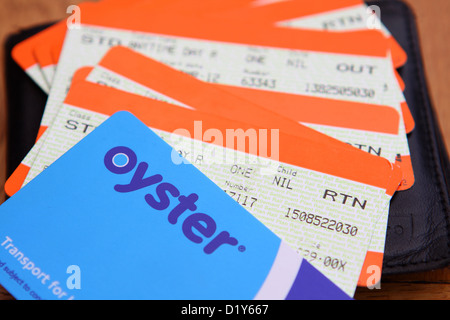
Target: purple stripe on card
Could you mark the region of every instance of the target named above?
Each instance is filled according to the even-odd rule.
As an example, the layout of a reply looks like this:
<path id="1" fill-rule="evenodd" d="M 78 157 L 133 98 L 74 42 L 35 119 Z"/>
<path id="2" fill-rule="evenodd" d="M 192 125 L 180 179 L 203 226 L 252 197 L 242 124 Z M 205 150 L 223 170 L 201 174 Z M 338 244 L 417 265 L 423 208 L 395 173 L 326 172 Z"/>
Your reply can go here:
<path id="1" fill-rule="evenodd" d="M 295 280 L 285 300 L 349 300 L 351 298 L 326 277 L 305 260 L 303 260 L 298 272 Z"/>

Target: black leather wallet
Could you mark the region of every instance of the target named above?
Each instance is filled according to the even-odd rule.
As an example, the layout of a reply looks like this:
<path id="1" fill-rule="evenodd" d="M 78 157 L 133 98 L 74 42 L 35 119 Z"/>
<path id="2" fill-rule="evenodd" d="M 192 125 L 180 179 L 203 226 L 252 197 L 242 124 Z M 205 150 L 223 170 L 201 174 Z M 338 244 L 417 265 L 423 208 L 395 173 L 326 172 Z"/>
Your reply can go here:
<path id="1" fill-rule="evenodd" d="M 383 274 L 425 271 L 446 266 L 450 263 L 450 216 L 449 191 L 450 175 L 448 154 L 429 97 L 414 14 L 405 3 L 398 1 L 379 1 L 368 3 L 378 5 L 381 10 L 381 18 L 383 22 L 407 53 L 408 61 L 399 71 L 405 83 L 405 97 L 415 121 L 415 128 L 408 136 L 408 140 L 415 177 L 415 183 L 409 190 L 396 193 L 391 202 L 384 259 Z"/>
<path id="2" fill-rule="evenodd" d="M 383 274 L 390 274 L 425 271 L 446 266 L 450 263 L 450 221 L 449 186 L 450 176 L 448 156 L 428 94 L 417 31 L 414 16 L 409 7 L 400 1 L 387 0 L 367 3 L 378 5 L 381 10 L 381 19 L 408 54 L 408 61 L 399 71 L 406 85 L 405 96 L 416 123 L 414 131 L 407 136 L 415 175 L 415 184 L 410 190 L 395 193 L 391 203 L 385 251 Z M 40 120 L 47 97 L 10 57 L 11 47 L 47 26 L 40 26 L 11 35 L 6 42 L 6 77 L 9 117 L 8 140 L 9 144 L 8 163 L 8 173 L 11 174 L 35 142 Z"/>

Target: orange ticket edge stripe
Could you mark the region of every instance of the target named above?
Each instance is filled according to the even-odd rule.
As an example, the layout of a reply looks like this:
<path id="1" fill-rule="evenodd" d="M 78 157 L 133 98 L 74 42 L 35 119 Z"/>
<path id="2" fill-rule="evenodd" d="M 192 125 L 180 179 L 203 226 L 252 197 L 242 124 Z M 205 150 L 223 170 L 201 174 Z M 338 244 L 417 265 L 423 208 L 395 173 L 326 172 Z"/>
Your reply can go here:
<path id="1" fill-rule="evenodd" d="M 410 155 L 401 155 L 399 156 L 401 157 L 396 159 L 395 164 L 401 169 L 402 173 L 402 181 L 400 185 L 399 186 L 398 191 L 402 191 L 407 190 L 413 186 L 415 182 L 415 178 L 411 157 Z"/>
<path id="2" fill-rule="evenodd" d="M 27 176 L 30 169 L 26 164 L 21 163 L 13 172 L 10 176 L 6 181 L 4 187 L 5 193 L 10 197 L 20 190 Z M 35 141 L 39 140 L 48 127 L 46 126 L 39 126 L 37 137 Z"/>
<path id="3" fill-rule="evenodd" d="M 394 74 L 401 90 L 404 91 L 405 89 L 405 84 L 402 78 L 396 69 L 394 69 Z"/>
<path id="4" fill-rule="evenodd" d="M 368 251 L 367 252 L 357 285 L 360 287 L 364 287 L 373 286 L 381 281 L 381 274 L 383 259 L 384 254 L 382 252 Z M 372 267 L 378 268 L 378 270 L 373 270 Z"/>
<path id="5" fill-rule="evenodd" d="M 382 106 L 338 100 L 333 100 L 332 104 L 327 99 L 268 91 L 263 91 L 240 87 L 214 84 L 233 94 L 245 98 L 275 111 L 281 112 L 285 115 L 300 122 L 333 126 L 345 128 L 398 135 L 400 114 L 393 108 L 388 106 Z"/>
<path id="6" fill-rule="evenodd" d="M 395 68 L 399 68 L 404 65 L 405 65 L 408 59 L 406 52 L 400 45 L 392 35 L 387 38 L 389 43 L 389 47 L 391 51 L 391 53 L 393 57 L 393 63 Z M 403 84 L 402 89 L 403 91 L 404 89 L 404 82 Z"/>
<path id="7" fill-rule="evenodd" d="M 20 190 L 30 170 L 30 167 L 27 166 L 21 163 L 14 171 L 7 181 L 5 183 L 4 189 L 7 195 L 10 196 L 14 195 L 14 194 Z"/>
<path id="8" fill-rule="evenodd" d="M 227 129 L 233 128 L 250 129 L 257 129 L 257 126 L 248 123 L 238 122 L 183 108 L 159 101 L 127 93 L 111 88 L 87 82 L 80 81 L 74 84 L 67 97 L 66 104 L 109 115 L 122 110 L 129 111 L 133 113 L 150 127 L 156 128 L 168 132 L 172 132 L 177 129 L 186 127 L 186 125 L 202 119 L 204 129 L 209 128 L 220 129 L 223 133 Z M 388 192 L 395 192 L 400 181 L 394 181 L 400 170 L 386 159 L 374 156 L 356 149 L 340 148 L 344 143 L 336 140 L 332 143 L 319 143 L 317 139 L 313 140 L 308 138 L 300 139 L 280 131 L 280 161 L 322 172 L 331 174 L 384 189 Z M 299 150 L 304 150 L 300 157 Z M 164 110 L 163 115 L 160 110 Z"/>
<path id="9" fill-rule="evenodd" d="M 126 10 L 121 12 L 120 19 L 112 19 L 103 15 L 95 18 L 87 17 L 82 20 L 83 24 L 105 27 L 122 29 L 181 37 L 201 39 L 209 41 L 218 41 L 270 47 L 275 47 L 308 51 L 316 51 L 333 53 L 361 55 L 379 57 L 386 57 L 388 52 L 388 45 L 387 40 L 380 32 L 373 30 L 355 31 L 340 33 L 283 28 L 268 26 L 258 26 L 234 23 L 224 23 L 211 19 L 195 19 L 183 16 L 151 14 L 144 8 L 140 10 Z"/>
<path id="10" fill-rule="evenodd" d="M 54 61 L 48 46 L 38 45 L 34 47 L 34 55 L 36 59 L 41 67 L 41 68 L 45 68 L 50 66 L 54 66 Z"/>
<path id="11" fill-rule="evenodd" d="M 224 96 L 221 89 L 248 101 L 255 102 L 260 106 L 275 113 L 281 114 L 297 122 L 304 122 L 392 134 L 398 134 L 400 114 L 392 107 L 305 96 L 230 86 L 207 83 L 127 48 L 123 47 L 114 47 L 105 55 L 98 65 L 117 73 L 145 86 L 189 105 L 201 106 L 206 96 L 208 101 L 215 101 L 219 105 L 234 105 L 229 101 L 232 96 L 228 94 Z M 205 111 L 211 107 L 205 105 Z"/>
<path id="12" fill-rule="evenodd" d="M 324 0 L 319 1 L 309 1 L 306 6 L 303 1 L 284 1 L 256 7 L 247 4 L 239 6 L 234 9 L 230 9 L 225 12 L 215 11 L 210 8 L 210 14 L 215 18 L 243 21 L 247 23 L 274 24 L 278 22 L 290 20 L 345 8 L 354 6 L 363 5 L 365 1 L 357 0 L 329 1 Z M 407 60 L 407 55 L 404 49 L 398 43 L 393 36 L 388 36 L 389 47 L 392 54 L 393 63 L 395 68 L 399 68 L 405 64 Z"/>

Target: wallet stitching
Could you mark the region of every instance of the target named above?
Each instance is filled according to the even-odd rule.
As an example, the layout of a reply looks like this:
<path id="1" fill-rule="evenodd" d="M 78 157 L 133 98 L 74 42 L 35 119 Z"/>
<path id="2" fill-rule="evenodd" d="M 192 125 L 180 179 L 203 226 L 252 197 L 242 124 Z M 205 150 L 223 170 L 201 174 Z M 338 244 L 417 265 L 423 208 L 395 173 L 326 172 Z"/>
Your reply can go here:
<path id="1" fill-rule="evenodd" d="M 430 162 L 434 170 L 432 177 L 433 181 L 439 190 L 440 198 L 440 202 L 443 209 L 448 212 L 447 204 L 444 199 L 445 194 L 443 188 L 442 182 L 439 178 L 438 173 L 439 168 L 435 153 L 436 149 L 432 136 L 430 124 L 430 115 L 428 114 L 428 110 L 421 110 L 425 108 L 418 108 L 418 111 L 427 119 L 427 124 L 425 129 L 426 137 L 429 143 L 426 146 L 429 151 L 429 156 Z M 413 68 L 420 85 L 420 97 L 423 103 L 429 107 L 431 107 L 428 102 L 424 90 L 424 86 L 425 84 L 419 70 L 418 64 L 420 55 L 417 51 L 417 44 L 413 36 L 411 31 L 415 26 L 411 17 L 412 13 L 408 12 L 408 8 L 403 2 L 397 2 L 397 7 L 401 7 L 401 9 L 406 15 L 407 25 L 408 23 L 407 32 L 408 44 L 414 57 L 414 61 Z M 444 213 L 447 227 L 447 255 L 432 259 L 427 261 L 417 262 L 401 263 L 394 266 L 385 266 L 385 268 L 390 269 L 401 267 L 406 267 L 410 265 L 415 265 L 428 264 L 431 262 L 443 261 L 449 258 L 448 252 L 450 251 L 450 228 L 448 220 L 448 214 Z M 395 2 L 387 2 L 383 1 L 384 5 L 395 5 Z"/>

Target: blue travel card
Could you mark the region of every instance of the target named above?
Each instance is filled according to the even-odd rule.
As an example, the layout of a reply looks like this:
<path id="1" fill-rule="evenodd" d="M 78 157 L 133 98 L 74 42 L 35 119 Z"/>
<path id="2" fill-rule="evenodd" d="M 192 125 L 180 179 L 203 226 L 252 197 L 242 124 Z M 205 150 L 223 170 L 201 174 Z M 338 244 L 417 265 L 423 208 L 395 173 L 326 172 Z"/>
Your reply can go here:
<path id="1" fill-rule="evenodd" d="M 0 207 L 0 283 L 17 299 L 55 299 L 59 300 L 86 299 L 228 300 L 273 299 L 351 299 L 349 297 L 191 164 L 172 160 L 172 148 L 129 112 L 119 112 L 112 116 Z"/>

